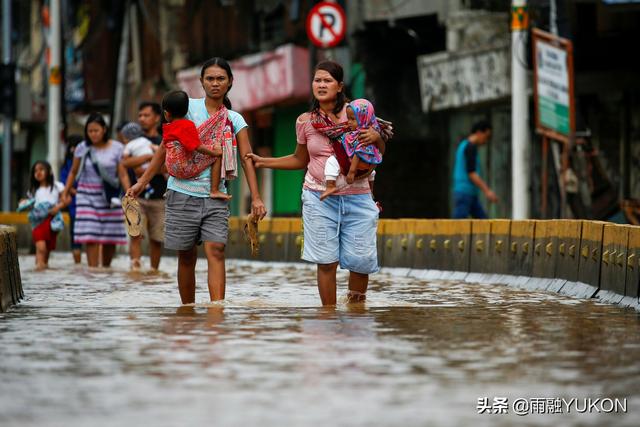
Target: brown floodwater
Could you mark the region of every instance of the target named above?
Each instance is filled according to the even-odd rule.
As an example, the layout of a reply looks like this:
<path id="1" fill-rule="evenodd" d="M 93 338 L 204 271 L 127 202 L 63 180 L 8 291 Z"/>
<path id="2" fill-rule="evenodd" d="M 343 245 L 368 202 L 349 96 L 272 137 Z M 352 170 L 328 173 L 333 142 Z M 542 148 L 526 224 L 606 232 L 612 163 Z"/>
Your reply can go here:
<path id="1" fill-rule="evenodd" d="M 345 305 L 346 273 L 339 271 L 339 304 L 334 308 L 320 308 L 315 282 L 315 272 L 309 265 L 228 261 L 227 301 L 210 305 L 205 283 L 207 264 L 200 259 L 197 268 L 198 289 L 195 306 L 180 306 L 175 276 L 176 260 L 168 257 L 162 260 L 162 274 L 129 274 L 127 258 L 120 256 L 109 271 L 74 267 L 69 254 L 54 254 L 49 272 L 35 272 L 33 257 L 20 257 L 25 300 L 0 317 L 0 426 L 177 426 L 181 425 L 294 426 L 508 426 L 512 425 L 577 426 L 635 426 L 640 424 L 640 315 L 635 310 L 544 292 L 532 292 L 501 285 L 431 281 L 385 274 L 373 275 L 367 304 Z M 562 414 L 540 414 L 539 399 L 549 399 L 546 409 L 561 408 Z M 626 410 L 610 411 L 604 399 L 626 404 Z M 516 401 L 529 403 L 528 415 L 516 415 Z M 587 399 L 601 402 L 581 411 Z"/>

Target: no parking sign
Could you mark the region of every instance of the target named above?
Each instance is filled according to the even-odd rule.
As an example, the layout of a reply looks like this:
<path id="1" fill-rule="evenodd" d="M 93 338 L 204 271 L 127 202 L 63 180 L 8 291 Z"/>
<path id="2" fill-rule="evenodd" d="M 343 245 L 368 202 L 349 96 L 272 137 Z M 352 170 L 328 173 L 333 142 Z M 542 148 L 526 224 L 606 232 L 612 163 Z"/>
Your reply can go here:
<path id="1" fill-rule="evenodd" d="M 323 48 L 333 47 L 339 44 L 344 38 L 346 30 L 346 16 L 344 11 L 341 6 L 335 3 L 327 2 L 320 2 L 312 8 L 307 17 L 306 26 L 306 30 L 309 38 L 314 45 Z"/>

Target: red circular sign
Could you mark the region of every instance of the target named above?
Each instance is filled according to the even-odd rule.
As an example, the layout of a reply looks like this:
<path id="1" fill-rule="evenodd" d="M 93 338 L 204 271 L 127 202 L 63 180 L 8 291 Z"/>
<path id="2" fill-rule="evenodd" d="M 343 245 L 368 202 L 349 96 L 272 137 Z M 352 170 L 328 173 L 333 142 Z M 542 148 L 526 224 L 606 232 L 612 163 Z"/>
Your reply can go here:
<path id="1" fill-rule="evenodd" d="M 317 46 L 323 48 L 333 47 L 339 44 L 344 38 L 346 31 L 346 16 L 342 7 L 338 4 L 324 1 L 319 3 L 312 8 L 307 17 L 306 24 L 306 28 L 307 34 L 312 43 Z"/>

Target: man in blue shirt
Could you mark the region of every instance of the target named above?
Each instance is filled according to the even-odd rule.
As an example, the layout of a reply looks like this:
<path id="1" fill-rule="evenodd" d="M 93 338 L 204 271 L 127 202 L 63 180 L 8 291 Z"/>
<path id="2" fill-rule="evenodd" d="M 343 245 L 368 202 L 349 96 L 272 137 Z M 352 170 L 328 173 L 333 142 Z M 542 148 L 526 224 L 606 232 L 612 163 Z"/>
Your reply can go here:
<path id="1" fill-rule="evenodd" d="M 486 121 L 480 121 L 473 125 L 469 136 L 460 143 L 456 151 L 453 176 L 454 219 L 463 219 L 468 217 L 486 219 L 487 215 L 479 200 L 479 190 L 483 192 L 489 202 L 495 203 L 499 200 L 496 195 L 481 177 L 481 170 L 478 155 L 478 147 L 486 144 L 490 140 L 492 131 L 491 124 Z"/>

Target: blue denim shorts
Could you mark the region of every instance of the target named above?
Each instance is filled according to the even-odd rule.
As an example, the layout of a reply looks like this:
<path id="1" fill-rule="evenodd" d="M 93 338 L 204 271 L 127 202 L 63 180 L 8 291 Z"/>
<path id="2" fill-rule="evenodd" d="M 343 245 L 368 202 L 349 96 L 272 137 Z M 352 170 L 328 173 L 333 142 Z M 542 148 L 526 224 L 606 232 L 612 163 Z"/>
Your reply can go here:
<path id="1" fill-rule="evenodd" d="M 347 270 L 363 274 L 370 274 L 378 271 L 377 242 L 376 236 L 379 211 L 370 194 L 364 194 L 340 196 L 331 196 L 323 201 L 319 200 L 320 192 L 303 190 L 302 195 L 302 207 L 304 238 L 303 252 L 302 259 L 317 264 L 329 264 L 339 261 L 340 267 Z"/>

